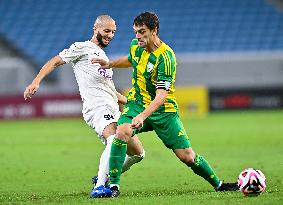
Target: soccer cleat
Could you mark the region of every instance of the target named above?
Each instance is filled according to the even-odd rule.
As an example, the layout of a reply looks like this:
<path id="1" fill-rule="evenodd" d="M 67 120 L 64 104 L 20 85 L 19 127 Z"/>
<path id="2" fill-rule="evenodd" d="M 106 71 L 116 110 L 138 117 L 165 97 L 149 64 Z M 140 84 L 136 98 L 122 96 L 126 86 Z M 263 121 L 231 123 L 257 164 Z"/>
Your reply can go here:
<path id="1" fill-rule="evenodd" d="M 235 191 L 239 190 L 239 186 L 238 186 L 237 182 L 233 183 L 225 183 L 223 182 L 220 187 L 215 190 L 218 191 Z"/>
<path id="2" fill-rule="evenodd" d="M 93 188 L 91 192 L 90 193 L 90 197 L 93 198 L 101 198 L 112 197 L 112 191 L 110 189 L 106 188 L 102 185 L 96 188 Z"/>
<path id="3" fill-rule="evenodd" d="M 114 198 L 118 197 L 120 194 L 119 188 L 116 186 L 114 186 L 110 188 L 111 192 L 112 192 L 111 197 Z"/>

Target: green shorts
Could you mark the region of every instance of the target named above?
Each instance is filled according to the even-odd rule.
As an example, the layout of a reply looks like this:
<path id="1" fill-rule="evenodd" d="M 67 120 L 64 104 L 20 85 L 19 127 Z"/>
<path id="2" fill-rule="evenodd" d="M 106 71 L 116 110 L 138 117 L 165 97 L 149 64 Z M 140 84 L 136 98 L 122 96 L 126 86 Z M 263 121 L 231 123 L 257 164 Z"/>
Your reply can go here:
<path id="1" fill-rule="evenodd" d="M 135 134 L 154 130 L 158 136 L 160 138 L 167 148 L 174 150 L 177 149 L 182 149 L 191 147 L 191 145 L 188 137 L 181 121 L 179 117 L 178 113 L 174 112 L 163 113 L 155 112 L 144 121 L 143 127 L 139 130 L 135 129 L 133 135 Z M 132 124 L 132 119 L 145 109 L 141 106 L 130 102 L 125 105 L 120 117 L 118 121 L 118 125 L 126 123 Z"/>

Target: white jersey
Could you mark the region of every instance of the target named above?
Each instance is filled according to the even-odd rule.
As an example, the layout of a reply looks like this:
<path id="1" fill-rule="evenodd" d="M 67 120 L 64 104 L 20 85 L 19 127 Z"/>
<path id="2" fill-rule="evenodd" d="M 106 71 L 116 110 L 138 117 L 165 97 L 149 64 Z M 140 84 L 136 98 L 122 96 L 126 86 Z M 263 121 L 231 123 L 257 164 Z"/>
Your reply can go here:
<path id="1" fill-rule="evenodd" d="M 114 84 L 112 79 L 113 73 L 112 69 L 102 69 L 99 63 L 93 64 L 91 63 L 91 59 L 96 58 L 100 58 L 108 62 L 110 62 L 104 51 L 98 46 L 94 43 L 90 41 L 83 42 L 76 42 L 69 47 L 71 48 L 65 49 L 58 55 L 67 63 L 72 63 L 72 65 L 79 88 L 80 93 L 83 103 L 83 115 L 86 122 L 97 131 L 98 134 L 101 135 L 103 130 L 108 123 L 109 125 L 113 120 L 117 122 L 117 112 L 119 112 L 118 105 L 118 101 Z M 102 128 L 97 129 L 98 123 L 101 119 L 101 112 L 106 109 L 109 111 L 108 114 L 103 113 L 102 118 L 108 116 L 106 120 L 107 124 L 100 127 Z M 100 116 L 97 116 L 98 112 L 100 112 Z M 95 117 L 97 119 L 93 122 L 92 122 Z"/>

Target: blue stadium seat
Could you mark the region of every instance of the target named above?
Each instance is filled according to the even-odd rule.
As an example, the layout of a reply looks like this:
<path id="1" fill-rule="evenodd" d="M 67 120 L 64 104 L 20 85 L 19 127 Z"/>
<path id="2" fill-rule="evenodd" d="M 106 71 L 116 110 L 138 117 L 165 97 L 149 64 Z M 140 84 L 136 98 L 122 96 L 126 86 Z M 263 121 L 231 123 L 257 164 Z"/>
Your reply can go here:
<path id="1" fill-rule="evenodd" d="M 128 53 L 128 47 L 131 40 L 134 36 L 132 29 L 132 22 L 134 17 L 139 13 L 147 10 L 156 12 L 159 16 L 160 20 L 160 35 L 177 53 L 196 52 L 218 52 L 278 50 L 283 50 L 283 13 L 264 0 L 255 0 L 251 1 L 243 0 L 188 1 L 186 0 L 172 1 L 168 0 L 142 1 L 137 2 L 130 0 L 124 0 L 122 4 L 118 1 L 106 0 L 102 2 L 95 0 L 78 1 L 60 0 L 39 1 L 35 0 L 21 1 L 13 0 L 1 0 L 0 9 L 0 35 L 5 37 L 9 41 L 16 47 L 40 65 L 75 41 L 83 41 L 91 38 L 92 34 L 92 27 L 94 19 L 97 15 L 108 14 L 116 19 L 118 30 L 115 37 L 110 47 L 106 49 L 107 53 L 111 55 L 124 54 Z"/>

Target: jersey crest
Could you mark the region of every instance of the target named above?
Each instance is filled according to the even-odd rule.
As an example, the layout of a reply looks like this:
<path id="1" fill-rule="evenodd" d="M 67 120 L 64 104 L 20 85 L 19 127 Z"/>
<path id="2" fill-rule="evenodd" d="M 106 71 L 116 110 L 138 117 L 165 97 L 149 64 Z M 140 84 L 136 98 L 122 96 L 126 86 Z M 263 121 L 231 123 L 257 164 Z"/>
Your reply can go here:
<path id="1" fill-rule="evenodd" d="M 151 62 L 148 62 L 147 67 L 147 72 L 151 72 L 153 70 L 154 66 Z"/>

